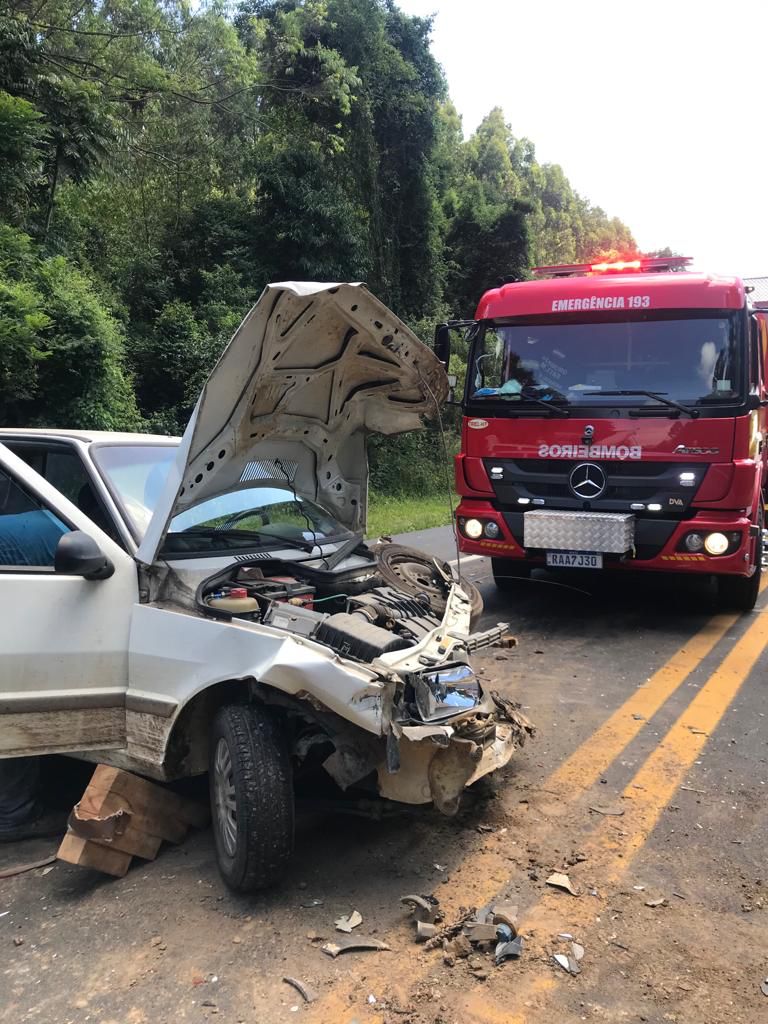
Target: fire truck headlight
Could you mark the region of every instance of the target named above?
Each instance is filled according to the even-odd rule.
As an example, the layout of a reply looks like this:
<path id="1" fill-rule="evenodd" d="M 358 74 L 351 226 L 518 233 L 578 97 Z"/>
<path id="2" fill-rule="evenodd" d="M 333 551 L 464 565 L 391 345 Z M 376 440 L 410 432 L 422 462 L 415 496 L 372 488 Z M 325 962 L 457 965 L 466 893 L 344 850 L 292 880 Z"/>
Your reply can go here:
<path id="1" fill-rule="evenodd" d="M 500 528 L 496 522 L 492 521 L 487 521 L 484 527 L 485 536 L 491 539 L 498 539 L 501 533 Z"/>
<path id="2" fill-rule="evenodd" d="M 466 520 L 463 525 L 463 529 L 466 536 L 471 539 L 479 539 L 483 533 L 483 524 L 477 519 L 471 518 Z"/>
<path id="3" fill-rule="evenodd" d="M 704 546 L 704 537 L 699 533 L 689 533 L 685 538 L 685 546 L 688 551 L 695 553 L 701 552 Z"/>
<path id="4" fill-rule="evenodd" d="M 718 532 L 708 533 L 704 541 L 704 546 L 707 553 L 714 556 L 721 555 L 727 551 L 729 546 L 729 540 L 725 534 Z"/>

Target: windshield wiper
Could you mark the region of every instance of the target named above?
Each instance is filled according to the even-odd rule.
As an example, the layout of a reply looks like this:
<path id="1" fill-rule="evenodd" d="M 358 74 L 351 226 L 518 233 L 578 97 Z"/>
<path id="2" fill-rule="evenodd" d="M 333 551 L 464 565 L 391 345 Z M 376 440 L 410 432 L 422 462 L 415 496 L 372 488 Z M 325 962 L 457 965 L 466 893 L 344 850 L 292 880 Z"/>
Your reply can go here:
<path id="1" fill-rule="evenodd" d="M 170 533 L 167 539 L 182 537 L 204 537 L 212 542 L 220 539 L 226 541 L 260 541 L 265 538 L 277 540 L 287 546 L 311 553 L 315 547 L 321 548 L 320 542 L 316 544 L 261 531 L 251 531 L 245 530 L 209 528 L 198 527 L 184 530 L 177 533 Z M 237 547 L 243 545 L 233 544 L 221 544 L 227 547 Z"/>
<path id="2" fill-rule="evenodd" d="M 685 414 L 692 418 L 698 418 L 699 411 L 686 406 L 674 400 L 665 397 L 667 393 L 662 393 L 639 389 L 600 390 L 596 389 L 593 391 L 585 391 L 581 393 L 600 396 L 644 396 L 655 400 L 671 409 L 676 410 Z"/>
<path id="3" fill-rule="evenodd" d="M 537 395 L 531 394 L 529 387 L 523 387 L 520 392 L 516 394 L 503 395 L 493 396 L 505 400 L 518 399 L 527 402 L 534 402 L 539 405 L 558 415 L 566 417 L 570 416 L 570 410 L 562 405 L 556 402 L 542 398 Z M 549 392 L 568 405 L 569 401 L 566 396 L 556 390 L 557 389 L 547 388 Z"/>

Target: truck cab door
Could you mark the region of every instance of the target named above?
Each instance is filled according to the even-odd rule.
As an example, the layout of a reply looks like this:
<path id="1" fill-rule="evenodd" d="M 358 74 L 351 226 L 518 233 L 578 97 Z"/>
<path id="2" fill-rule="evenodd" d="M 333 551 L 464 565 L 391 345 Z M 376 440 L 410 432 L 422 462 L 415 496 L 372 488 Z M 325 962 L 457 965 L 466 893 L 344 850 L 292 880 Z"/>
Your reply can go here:
<path id="1" fill-rule="evenodd" d="M 124 746 L 129 631 L 132 609 L 138 599 L 137 567 L 131 557 L 44 479 L 0 443 L 0 757 L 117 748 Z M 93 539 L 115 569 L 107 579 L 90 579 L 53 568 L 59 538 L 78 529 Z"/>

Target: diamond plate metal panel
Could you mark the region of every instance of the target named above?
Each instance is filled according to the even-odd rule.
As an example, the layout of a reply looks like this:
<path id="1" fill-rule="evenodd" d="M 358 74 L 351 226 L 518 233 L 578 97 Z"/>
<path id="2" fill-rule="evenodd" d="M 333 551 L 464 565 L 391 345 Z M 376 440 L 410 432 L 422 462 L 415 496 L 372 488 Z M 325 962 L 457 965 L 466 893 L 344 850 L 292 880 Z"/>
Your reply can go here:
<path id="1" fill-rule="evenodd" d="M 620 514 L 578 511 L 559 511 L 542 509 L 526 512 L 523 518 L 525 547 L 549 550 L 586 551 L 619 554 L 624 554 L 633 547 L 635 517 L 631 514 Z"/>

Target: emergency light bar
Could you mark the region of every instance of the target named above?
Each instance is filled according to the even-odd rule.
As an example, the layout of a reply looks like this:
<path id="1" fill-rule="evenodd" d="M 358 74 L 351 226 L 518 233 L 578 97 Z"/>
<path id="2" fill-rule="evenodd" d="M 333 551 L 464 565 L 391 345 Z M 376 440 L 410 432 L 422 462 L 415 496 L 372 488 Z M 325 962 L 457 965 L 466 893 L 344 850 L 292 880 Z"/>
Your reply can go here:
<path id="1" fill-rule="evenodd" d="M 596 274 L 657 272 L 680 271 L 686 268 L 692 261 L 692 257 L 672 256 L 670 257 L 640 257 L 635 259 L 607 262 L 566 265 L 545 266 L 533 268 L 533 274 L 539 277 L 550 277 L 591 276 Z"/>

